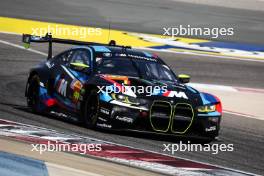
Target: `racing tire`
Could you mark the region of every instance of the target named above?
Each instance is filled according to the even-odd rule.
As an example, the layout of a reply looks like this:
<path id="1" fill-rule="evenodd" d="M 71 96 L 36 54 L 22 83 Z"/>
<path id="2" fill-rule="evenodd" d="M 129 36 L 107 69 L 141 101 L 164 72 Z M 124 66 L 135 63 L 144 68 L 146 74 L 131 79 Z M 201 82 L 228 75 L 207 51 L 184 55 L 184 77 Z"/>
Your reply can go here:
<path id="1" fill-rule="evenodd" d="M 40 113 L 40 79 L 38 75 L 34 75 L 29 79 L 27 87 L 27 103 L 28 107 L 32 110 L 33 113 Z"/>
<path id="2" fill-rule="evenodd" d="M 96 90 L 92 90 L 87 97 L 86 101 L 85 102 L 84 111 L 84 115 L 83 119 L 84 123 L 87 128 L 95 128 L 97 123 L 99 107 L 99 97 Z"/>

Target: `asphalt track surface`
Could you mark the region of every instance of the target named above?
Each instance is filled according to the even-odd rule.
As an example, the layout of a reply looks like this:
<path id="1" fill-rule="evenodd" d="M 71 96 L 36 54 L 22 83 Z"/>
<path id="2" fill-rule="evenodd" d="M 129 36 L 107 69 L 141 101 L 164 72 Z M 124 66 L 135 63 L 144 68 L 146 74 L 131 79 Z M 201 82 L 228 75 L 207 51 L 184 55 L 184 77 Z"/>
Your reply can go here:
<path id="1" fill-rule="evenodd" d="M 211 13 L 215 14 L 212 19 L 205 21 L 209 24 L 218 24 L 222 20 L 222 24 L 237 22 L 240 28 L 238 35 L 234 40 L 261 43 L 264 36 L 259 28 L 263 22 L 262 12 L 224 8 L 218 7 L 215 9 L 211 7 L 178 3 L 177 6 L 172 6 L 171 2 L 162 3 L 157 1 L 152 1 L 149 3 L 145 0 L 139 6 L 137 1 L 91 1 L 89 5 L 76 5 L 85 2 L 80 0 L 70 3 L 70 1 L 53 1 L 50 7 L 51 1 L 24 1 L 17 0 L 1 2 L 0 15 L 4 16 L 24 18 L 82 25 L 88 25 L 91 23 L 86 19 L 92 19 L 98 22 L 93 26 L 106 27 L 107 13 L 114 13 L 115 4 L 119 4 L 121 6 L 110 19 L 115 22 L 114 24 L 115 28 L 133 31 L 159 33 L 160 21 L 170 25 L 173 25 L 169 19 L 165 20 L 166 15 L 175 21 L 175 17 L 168 14 L 173 12 L 177 15 L 186 15 L 186 18 L 177 18 L 179 23 L 187 21 L 192 24 L 202 24 Z M 175 140 L 165 138 L 163 142 L 160 138 L 156 138 L 151 139 L 147 136 L 134 134 L 114 134 L 86 129 L 77 124 L 47 117 L 38 116 L 27 111 L 24 95 L 25 84 L 29 68 L 34 65 L 45 59 L 43 56 L 27 51 L 0 43 L 0 117 L 6 119 L 54 129 L 63 132 L 80 134 L 122 144 L 158 152 L 162 152 L 163 147 L 162 143 L 175 143 Z M 216 155 L 206 152 L 179 152 L 175 155 L 182 157 L 220 165 L 259 174 L 264 174 L 264 160 L 263 156 L 264 134 L 264 125 L 263 121 L 236 116 L 234 115 L 224 114 L 220 139 L 215 143 L 233 143 L 235 150 L 232 152 L 221 152 Z M 217 84 L 258 88 L 264 88 L 264 71 L 263 73 L 264 63 L 256 62 L 240 61 L 218 58 L 213 58 L 201 56 L 179 55 L 164 53 L 158 53 L 177 73 L 186 73 L 191 75 L 193 82 Z M 18 43 L 21 39 L 17 36 L 0 34 L 0 39 L 14 43 Z M 129 7 L 139 11 L 146 9 L 146 15 L 141 15 L 135 11 L 129 11 Z M 198 14 L 202 17 L 192 21 L 187 18 Z M 46 46 L 34 47 L 41 51 L 46 51 Z M 60 46 L 55 48 L 55 52 L 65 49 L 65 46 Z M 258 23 L 259 25 L 252 29 L 250 23 L 246 22 Z M 160 13 L 154 16 L 149 14 L 159 11 Z M 120 14 L 126 12 L 127 16 L 120 16 Z M 203 8 L 207 10 L 204 11 L 198 8 Z M 133 17 L 128 13 L 134 13 Z M 95 8 L 102 8 L 100 11 Z M 254 31 L 254 34 L 247 31 Z M 60 10 L 56 9 L 60 6 Z"/>
<path id="2" fill-rule="evenodd" d="M 216 7 L 212 6 L 195 4 L 180 2 L 175 2 L 171 0 L 97 0 L 47 0 L 43 1 L 39 0 L 10 0 L 1 2 L 0 11 L 1 16 L 20 18 L 39 20 L 51 22 L 55 22 L 108 28 L 110 20 L 111 28 L 135 32 L 141 32 L 163 34 L 163 27 L 173 27 L 181 24 L 186 25 L 190 24 L 193 27 L 233 27 L 235 34 L 233 37 L 227 36 L 220 37 L 219 40 L 223 40 L 240 41 L 252 43 L 258 43 L 263 44 L 264 38 L 264 17 L 264 11 L 259 11 L 221 7 Z M 219 0 L 219 4 L 224 3 Z"/>

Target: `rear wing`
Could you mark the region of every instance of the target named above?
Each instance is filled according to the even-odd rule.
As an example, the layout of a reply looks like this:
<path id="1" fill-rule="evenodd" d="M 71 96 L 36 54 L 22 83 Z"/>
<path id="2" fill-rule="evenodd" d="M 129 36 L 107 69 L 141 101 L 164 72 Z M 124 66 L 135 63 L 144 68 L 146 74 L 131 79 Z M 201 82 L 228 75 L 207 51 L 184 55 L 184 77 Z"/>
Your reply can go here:
<path id="1" fill-rule="evenodd" d="M 105 44 L 92 42 L 87 42 L 74 40 L 55 38 L 53 38 L 52 35 L 47 33 L 46 36 L 36 36 L 28 34 L 23 34 L 22 38 L 22 42 L 24 43 L 25 48 L 29 48 L 31 42 L 40 43 L 48 43 L 49 45 L 48 51 L 48 55 L 47 59 L 53 58 L 52 57 L 52 43 L 70 44 L 73 45 L 94 45 L 107 46 L 111 46 L 124 47 L 126 46 L 119 46 L 115 44 L 117 43 L 113 40 L 110 41 L 109 44 Z M 132 47 L 125 47 L 127 48 L 131 48 Z"/>

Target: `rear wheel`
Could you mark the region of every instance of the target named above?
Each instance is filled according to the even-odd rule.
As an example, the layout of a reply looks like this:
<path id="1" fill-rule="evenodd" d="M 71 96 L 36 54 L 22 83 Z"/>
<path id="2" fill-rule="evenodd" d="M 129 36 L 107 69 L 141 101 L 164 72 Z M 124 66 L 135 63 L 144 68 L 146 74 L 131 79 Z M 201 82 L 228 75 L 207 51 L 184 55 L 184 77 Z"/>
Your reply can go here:
<path id="1" fill-rule="evenodd" d="M 40 111 L 40 80 L 38 76 L 39 75 L 34 75 L 29 79 L 27 87 L 27 106 L 31 108 L 32 112 L 37 113 L 41 112 Z"/>
<path id="2" fill-rule="evenodd" d="M 99 103 L 99 98 L 96 90 L 92 90 L 88 96 L 85 102 L 84 111 L 84 115 L 83 119 L 86 127 L 91 128 L 95 128 L 96 126 L 97 121 L 98 117 Z"/>

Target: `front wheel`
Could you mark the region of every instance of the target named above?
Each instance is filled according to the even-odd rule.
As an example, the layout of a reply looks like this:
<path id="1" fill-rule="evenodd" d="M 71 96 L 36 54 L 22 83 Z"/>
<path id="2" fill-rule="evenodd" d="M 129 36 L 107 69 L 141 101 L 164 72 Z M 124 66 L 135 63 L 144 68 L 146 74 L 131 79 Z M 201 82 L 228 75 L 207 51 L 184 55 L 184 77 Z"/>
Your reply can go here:
<path id="1" fill-rule="evenodd" d="M 88 96 L 85 102 L 83 118 L 84 122 L 86 127 L 91 128 L 95 128 L 97 123 L 98 116 L 99 104 L 99 98 L 96 90 L 92 90 Z"/>

